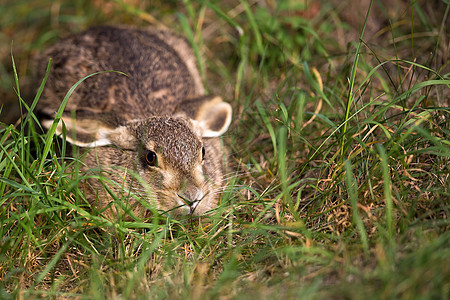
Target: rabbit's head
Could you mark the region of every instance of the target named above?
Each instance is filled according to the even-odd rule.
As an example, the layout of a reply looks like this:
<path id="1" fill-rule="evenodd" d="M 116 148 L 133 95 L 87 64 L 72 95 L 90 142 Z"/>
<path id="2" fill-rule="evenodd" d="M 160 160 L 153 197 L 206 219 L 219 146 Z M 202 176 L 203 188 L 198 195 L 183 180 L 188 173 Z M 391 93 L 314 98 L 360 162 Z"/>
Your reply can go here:
<path id="1" fill-rule="evenodd" d="M 151 116 L 145 119 L 133 120 L 119 126 L 108 126 L 98 120 L 78 118 L 74 119 L 62 117 L 67 131 L 66 140 L 81 147 L 90 148 L 84 158 L 84 163 L 90 172 L 101 172 L 107 179 L 107 183 L 92 179 L 87 181 L 85 187 L 87 198 L 101 208 L 111 207 L 114 215 L 118 213 L 113 194 L 127 198 L 126 208 L 122 207 L 122 211 L 127 209 L 144 218 L 151 207 L 175 215 L 186 214 L 201 215 L 217 206 L 219 191 L 223 188 L 224 155 L 219 138 L 227 129 L 231 121 L 231 106 L 217 97 L 205 98 L 200 101 L 193 100 L 189 102 L 190 109 L 197 103 L 195 111 L 183 111 L 182 106 L 173 116 Z M 63 130 L 63 124 L 61 121 L 56 128 L 59 135 Z M 44 125 L 49 128 L 53 121 L 45 121 Z"/>

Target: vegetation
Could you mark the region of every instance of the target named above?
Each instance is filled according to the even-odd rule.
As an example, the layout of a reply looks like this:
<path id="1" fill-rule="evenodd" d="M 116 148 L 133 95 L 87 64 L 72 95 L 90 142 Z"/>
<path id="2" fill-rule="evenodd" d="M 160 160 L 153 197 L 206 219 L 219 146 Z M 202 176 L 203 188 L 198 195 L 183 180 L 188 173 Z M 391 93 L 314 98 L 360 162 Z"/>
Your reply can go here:
<path id="1" fill-rule="evenodd" d="M 0 159 L 0 298 L 112 298 L 229 299 L 233 298 L 330 299 L 447 299 L 450 293 L 449 174 L 449 23 L 450 1 L 356 1 L 263 1 L 160 1 L 108 0 L 84 1 L 16 0 L 0 6 L 0 47 L 1 67 L 0 94 L 3 102 Z M 78 185 L 84 175 L 77 173 L 77 150 L 51 132 L 43 134 L 33 110 L 45 85 L 45 78 L 39 78 L 34 91 L 31 58 L 65 34 L 103 23 L 166 26 L 187 36 L 201 60 L 200 68 L 209 91 L 222 96 L 234 106 L 234 121 L 223 141 L 231 150 L 228 184 L 218 209 L 199 219 L 173 219 L 163 214 L 150 220 L 109 222 L 88 206 Z"/>

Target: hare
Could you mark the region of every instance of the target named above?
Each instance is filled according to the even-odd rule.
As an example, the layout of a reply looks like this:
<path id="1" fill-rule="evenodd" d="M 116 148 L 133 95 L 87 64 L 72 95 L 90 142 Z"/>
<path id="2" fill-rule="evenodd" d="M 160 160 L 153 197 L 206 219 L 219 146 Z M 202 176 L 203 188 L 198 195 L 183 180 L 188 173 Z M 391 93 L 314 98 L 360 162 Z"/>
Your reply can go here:
<path id="1" fill-rule="evenodd" d="M 41 123 L 48 129 L 53 123 L 54 116 L 68 90 L 79 80 L 91 74 L 102 71 L 120 71 L 116 72 L 102 72 L 85 79 L 74 91 L 65 107 L 61 122 L 57 126 L 56 134 L 62 134 L 64 125 L 67 131 L 66 141 L 88 150 L 84 154 L 82 170 L 94 174 L 83 183 L 86 199 L 94 206 L 104 211 L 108 217 L 113 218 L 125 213 L 131 216 L 149 217 L 155 209 L 173 216 L 184 215 L 201 216 L 218 205 L 219 192 L 224 186 L 225 151 L 219 138 L 230 126 L 232 111 L 231 106 L 219 97 L 206 95 L 196 64 L 196 60 L 192 50 L 184 39 L 166 30 L 103 26 L 92 28 L 62 40 L 45 51 L 38 61 L 39 78 L 44 78 L 47 61 L 52 58 L 52 65 L 46 85 L 38 106 L 39 113 L 45 116 Z M 98 175 L 104 176 L 106 180 L 100 180 Z"/>

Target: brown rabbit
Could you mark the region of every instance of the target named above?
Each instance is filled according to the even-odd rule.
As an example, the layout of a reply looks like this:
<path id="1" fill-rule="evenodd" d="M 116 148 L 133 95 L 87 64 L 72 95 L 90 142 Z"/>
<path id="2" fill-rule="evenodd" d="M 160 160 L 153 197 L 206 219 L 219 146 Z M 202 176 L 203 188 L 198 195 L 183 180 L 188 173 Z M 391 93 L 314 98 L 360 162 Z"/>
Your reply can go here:
<path id="1" fill-rule="evenodd" d="M 104 27 L 93 28 L 62 40 L 47 50 L 39 60 L 38 70 L 44 72 L 49 58 L 53 60 L 49 77 L 38 107 L 40 113 L 49 117 L 41 122 L 47 129 L 52 125 L 54 116 L 68 90 L 80 79 L 99 71 L 119 71 L 125 73 L 109 72 L 94 75 L 86 79 L 77 87 L 66 105 L 62 119 L 67 129 L 67 141 L 84 148 L 91 148 L 84 156 L 84 170 L 107 178 L 100 181 L 96 175 L 84 183 L 86 197 L 92 205 L 104 210 L 110 218 L 124 214 L 149 217 L 153 208 L 174 215 L 186 214 L 201 215 L 217 206 L 219 191 L 223 188 L 225 160 L 224 150 L 218 137 L 226 131 L 231 121 L 232 108 L 220 98 L 206 95 L 197 69 L 194 53 L 185 40 L 165 30 Z M 61 121 L 57 127 L 57 133 L 62 134 L 63 126 Z"/>

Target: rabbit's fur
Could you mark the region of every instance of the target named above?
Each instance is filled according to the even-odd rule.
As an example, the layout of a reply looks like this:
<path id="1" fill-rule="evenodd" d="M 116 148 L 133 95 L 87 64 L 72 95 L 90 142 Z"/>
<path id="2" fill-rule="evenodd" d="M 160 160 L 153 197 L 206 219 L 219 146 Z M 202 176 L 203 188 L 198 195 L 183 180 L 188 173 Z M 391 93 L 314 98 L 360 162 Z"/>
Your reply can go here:
<path id="1" fill-rule="evenodd" d="M 220 98 L 206 95 L 196 64 L 195 55 L 185 40 L 165 30 L 128 28 L 124 27 L 96 27 L 62 40 L 47 50 L 38 61 L 39 78 L 44 78 L 47 61 L 52 58 L 52 67 L 37 110 L 48 117 L 41 122 L 50 129 L 55 114 L 68 90 L 80 79 L 99 71 L 117 71 L 125 73 L 107 72 L 94 75 L 86 79 L 75 89 L 65 108 L 62 120 L 57 127 L 57 134 L 63 133 L 63 122 L 68 131 L 66 137 L 69 142 L 88 149 L 83 160 L 85 166 L 83 170 L 100 174 L 108 179 L 103 182 L 95 177 L 84 182 L 86 197 L 93 205 L 104 210 L 112 218 L 124 212 L 142 217 L 150 216 L 152 208 L 175 215 L 182 214 L 201 215 L 217 206 L 219 191 L 223 188 L 225 161 L 224 149 L 218 137 L 226 131 L 231 121 L 231 106 Z M 126 199 L 125 204 L 114 199 Z"/>

